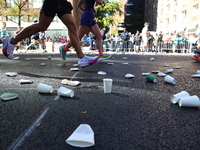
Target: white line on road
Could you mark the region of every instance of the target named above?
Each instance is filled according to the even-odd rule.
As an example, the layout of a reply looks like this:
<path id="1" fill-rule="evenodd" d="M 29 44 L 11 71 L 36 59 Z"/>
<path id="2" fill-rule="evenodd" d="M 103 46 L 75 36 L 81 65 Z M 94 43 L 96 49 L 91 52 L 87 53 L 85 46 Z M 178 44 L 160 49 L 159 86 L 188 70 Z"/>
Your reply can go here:
<path id="1" fill-rule="evenodd" d="M 79 72 L 76 72 L 72 78 L 69 80 L 73 80 Z"/>
<path id="2" fill-rule="evenodd" d="M 25 132 L 21 134 L 21 136 L 16 139 L 14 143 L 10 146 L 9 146 L 8 150 L 17 150 L 18 147 L 22 145 L 24 140 L 29 136 L 30 136 L 33 131 L 37 126 L 37 124 L 41 122 L 41 120 L 42 120 L 49 109 L 49 106 L 47 109 L 46 107 L 43 111 L 32 125 L 26 130 L 25 131 Z"/>

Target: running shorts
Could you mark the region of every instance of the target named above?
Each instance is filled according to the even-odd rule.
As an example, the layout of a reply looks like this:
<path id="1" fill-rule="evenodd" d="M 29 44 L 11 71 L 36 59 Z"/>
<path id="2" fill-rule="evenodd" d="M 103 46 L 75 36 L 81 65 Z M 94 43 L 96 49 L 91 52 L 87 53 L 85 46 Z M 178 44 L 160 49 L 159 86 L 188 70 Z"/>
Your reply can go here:
<path id="1" fill-rule="evenodd" d="M 93 12 L 91 11 L 84 11 L 81 17 L 81 21 L 80 25 L 85 25 L 89 27 L 91 27 L 96 24 L 96 21 L 94 19 L 95 16 Z"/>

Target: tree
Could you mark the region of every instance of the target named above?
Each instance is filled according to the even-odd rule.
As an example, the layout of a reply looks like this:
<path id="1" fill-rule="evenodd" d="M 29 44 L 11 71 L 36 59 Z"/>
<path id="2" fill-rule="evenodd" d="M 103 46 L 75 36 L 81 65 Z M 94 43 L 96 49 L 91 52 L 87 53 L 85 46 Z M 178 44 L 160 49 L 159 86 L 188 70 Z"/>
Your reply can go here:
<path id="1" fill-rule="evenodd" d="M 7 0 L 0 0 L 0 12 L 1 16 L 6 17 L 7 22 L 8 21 L 11 21 L 17 23 L 19 27 L 20 25 L 21 27 L 21 22 L 24 18 L 26 15 L 26 17 L 30 15 L 30 16 L 35 17 L 38 15 L 38 9 L 31 9 L 29 8 L 29 4 L 28 0 L 13 0 L 13 4 L 10 4 L 5 1 Z"/>
<path id="2" fill-rule="evenodd" d="M 121 9 L 121 7 L 122 7 L 120 2 L 112 1 L 108 2 L 110 1 L 106 0 L 102 5 L 97 5 L 95 6 L 96 14 L 95 19 L 97 22 L 100 28 L 103 28 L 108 26 L 112 24 L 113 25 L 120 21 L 120 20 L 117 19 L 113 16 L 117 15 L 121 16 L 123 13 Z"/>

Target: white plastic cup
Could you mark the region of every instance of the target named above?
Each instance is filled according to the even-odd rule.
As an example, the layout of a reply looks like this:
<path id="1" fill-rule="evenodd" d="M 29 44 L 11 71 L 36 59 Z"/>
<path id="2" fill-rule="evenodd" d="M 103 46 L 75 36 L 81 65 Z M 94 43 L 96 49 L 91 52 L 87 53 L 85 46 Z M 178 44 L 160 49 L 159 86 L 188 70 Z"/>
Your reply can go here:
<path id="1" fill-rule="evenodd" d="M 40 93 L 52 93 L 53 91 L 53 87 L 52 86 L 40 83 L 37 85 L 37 91 Z"/>
<path id="2" fill-rule="evenodd" d="M 82 124 L 68 137 L 70 138 L 66 139 L 66 143 L 72 146 L 79 147 L 83 147 L 81 148 L 88 147 L 94 146 L 95 142 L 94 141 L 94 133 L 91 127 L 87 124 Z"/>
<path id="3" fill-rule="evenodd" d="M 104 93 L 111 93 L 112 89 L 112 83 L 113 79 L 105 78 L 104 80 L 103 78 L 104 89 Z"/>
<path id="4" fill-rule="evenodd" d="M 59 96 L 72 97 L 74 96 L 74 91 L 70 89 L 64 87 L 60 87 L 57 91 L 57 93 Z"/>
<path id="5" fill-rule="evenodd" d="M 165 75 L 164 81 L 168 83 L 175 84 L 176 84 L 176 80 L 172 77 L 168 75 L 166 77 Z"/>
<path id="6" fill-rule="evenodd" d="M 185 91 L 182 91 L 174 95 L 170 96 L 171 102 L 174 104 L 178 103 L 179 99 L 181 98 L 190 96 L 190 94 L 189 93 Z"/>
<path id="7" fill-rule="evenodd" d="M 180 107 L 200 107 L 200 101 L 198 96 L 194 95 L 192 96 L 184 97 L 180 98 L 179 102 L 178 102 Z"/>

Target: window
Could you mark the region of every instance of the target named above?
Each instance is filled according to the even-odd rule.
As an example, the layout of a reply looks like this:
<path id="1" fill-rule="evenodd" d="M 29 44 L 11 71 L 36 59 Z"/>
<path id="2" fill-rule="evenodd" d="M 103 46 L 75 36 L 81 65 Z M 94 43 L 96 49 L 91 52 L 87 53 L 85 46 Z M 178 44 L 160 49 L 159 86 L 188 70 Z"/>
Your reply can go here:
<path id="1" fill-rule="evenodd" d="M 176 23 L 177 19 L 177 16 L 175 15 L 173 15 L 173 23 Z"/>
<path id="2" fill-rule="evenodd" d="M 168 4 L 167 6 L 167 10 L 169 13 L 170 9 L 170 4 Z"/>
<path id="3" fill-rule="evenodd" d="M 163 13 L 163 9 L 162 8 L 160 14 L 162 17 Z"/>
<path id="4" fill-rule="evenodd" d="M 199 4 L 193 6 L 192 16 L 197 16 L 198 14 Z"/>
<path id="5" fill-rule="evenodd" d="M 187 11 L 185 10 L 181 12 L 182 16 L 182 19 L 185 19 L 187 15 Z"/>
<path id="6" fill-rule="evenodd" d="M 167 18 L 166 21 L 166 25 L 169 25 L 169 18 Z"/>
<path id="7" fill-rule="evenodd" d="M 177 0 L 174 0 L 174 7 L 176 8 L 178 4 Z"/>

